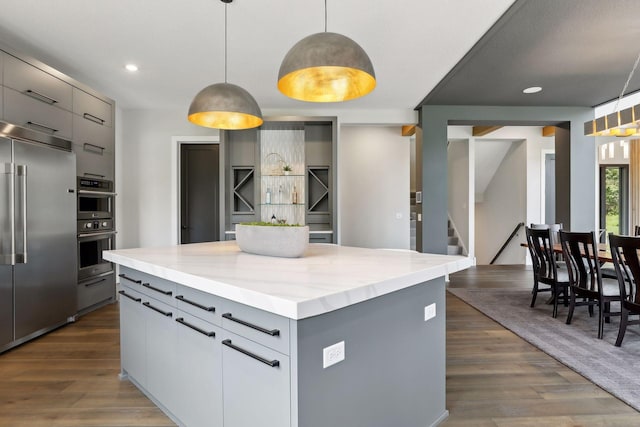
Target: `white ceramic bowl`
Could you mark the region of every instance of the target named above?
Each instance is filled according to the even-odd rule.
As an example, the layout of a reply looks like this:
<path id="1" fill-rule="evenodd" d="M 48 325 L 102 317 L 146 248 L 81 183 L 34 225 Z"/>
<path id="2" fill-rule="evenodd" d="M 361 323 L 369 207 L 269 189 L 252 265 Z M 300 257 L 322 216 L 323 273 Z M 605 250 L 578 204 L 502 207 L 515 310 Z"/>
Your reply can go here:
<path id="1" fill-rule="evenodd" d="M 309 243 L 309 226 L 264 226 L 236 224 L 236 241 L 241 250 L 245 252 L 260 255 L 293 258 L 302 256 L 307 248 Z"/>

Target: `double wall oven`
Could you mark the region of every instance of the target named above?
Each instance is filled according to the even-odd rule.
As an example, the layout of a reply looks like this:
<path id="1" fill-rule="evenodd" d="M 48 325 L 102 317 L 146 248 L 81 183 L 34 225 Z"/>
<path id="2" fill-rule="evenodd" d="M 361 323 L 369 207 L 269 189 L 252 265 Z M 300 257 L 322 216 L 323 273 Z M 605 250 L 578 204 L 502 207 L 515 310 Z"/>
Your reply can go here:
<path id="1" fill-rule="evenodd" d="M 115 285 L 113 265 L 102 257 L 103 251 L 115 248 L 115 231 L 114 226 L 115 194 L 112 181 L 82 177 L 77 177 L 77 231 L 78 241 L 77 245 L 78 261 L 78 307 L 79 311 L 108 300 L 112 300 L 115 296 Z"/>

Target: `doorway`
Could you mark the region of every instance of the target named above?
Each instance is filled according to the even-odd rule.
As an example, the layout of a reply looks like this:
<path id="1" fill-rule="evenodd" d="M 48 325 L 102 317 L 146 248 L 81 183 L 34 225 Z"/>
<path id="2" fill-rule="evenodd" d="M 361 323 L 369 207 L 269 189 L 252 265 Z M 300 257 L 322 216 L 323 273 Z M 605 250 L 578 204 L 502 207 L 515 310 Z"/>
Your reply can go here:
<path id="1" fill-rule="evenodd" d="M 220 241 L 220 159 L 219 144 L 184 144 L 180 145 L 180 240 L 180 244 L 214 241 Z"/>

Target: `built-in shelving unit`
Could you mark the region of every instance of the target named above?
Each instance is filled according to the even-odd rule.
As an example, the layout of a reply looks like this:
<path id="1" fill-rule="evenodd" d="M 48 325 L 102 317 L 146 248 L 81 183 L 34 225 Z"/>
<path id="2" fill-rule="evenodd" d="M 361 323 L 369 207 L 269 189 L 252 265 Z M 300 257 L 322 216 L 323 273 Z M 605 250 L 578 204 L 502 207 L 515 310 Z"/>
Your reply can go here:
<path id="1" fill-rule="evenodd" d="M 225 234 L 229 239 L 234 237 L 235 224 L 242 222 L 279 220 L 291 224 L 307 224 L 310 228 L 310 241 L 315 242 L 337 242 L 334 225 L 335 211 L 334 188 L 336 156 L 336 119 L 325 117 L 284 117 L 280 118 L 267 118 L 261 128 L 242 131 L 222 131 L 226 163 L 227 194 L 225 212 Z"/>

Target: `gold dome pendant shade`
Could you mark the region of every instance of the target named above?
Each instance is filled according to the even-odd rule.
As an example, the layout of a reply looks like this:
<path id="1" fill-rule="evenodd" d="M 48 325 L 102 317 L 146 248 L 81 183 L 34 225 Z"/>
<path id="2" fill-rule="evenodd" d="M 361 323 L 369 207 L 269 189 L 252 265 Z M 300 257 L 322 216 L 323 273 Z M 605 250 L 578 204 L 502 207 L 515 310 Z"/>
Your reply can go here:
<path id="1" fill-rule="evenodd" d="M 278 79 L 278 89 L 285 95 L 294 99 L 313 102 L 341 102 L 361 97 L 371 92 L 376 86 L 375 73 L 371 62 L 365 51 L 353 40 L 343 35 L 329 32 L 324 32 L 311 35 L 301 40 L 292 47 L 283 60 L 280 69 Z"/>
<path id="2" fill-rule="evenodd" d="M 241 87 L 227 82 L 227 4 L 234 0 L 220 0 L 225 4 L 224 47 L 225 51 L 224 70 L 224 82 L 210 85 L 201 90 L 191 102 L 188 113 L 188 120 L 197 125 L 205 127 L 227 130 L 238 130 L 254 128 L 263 124 L 262 112 L 258 104 L 251 94 Z"/>
<path id="3" fill-rule="evenodd" d="M 263 121 L 262 114 L 259 106 L 249 92 L 239 86 L 228 83 L 218 83 L 206 87 L 197 94 L 191 103 L 188 114 L 188 120 L 196 125 L 226 130 L 237 130 L 253 128 L 262 125 Z"/>

